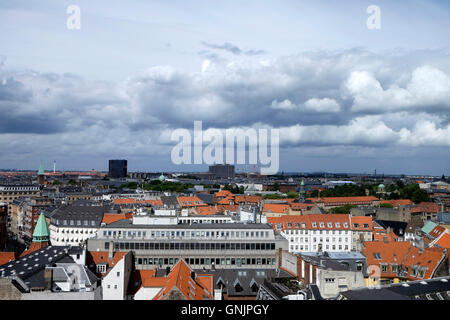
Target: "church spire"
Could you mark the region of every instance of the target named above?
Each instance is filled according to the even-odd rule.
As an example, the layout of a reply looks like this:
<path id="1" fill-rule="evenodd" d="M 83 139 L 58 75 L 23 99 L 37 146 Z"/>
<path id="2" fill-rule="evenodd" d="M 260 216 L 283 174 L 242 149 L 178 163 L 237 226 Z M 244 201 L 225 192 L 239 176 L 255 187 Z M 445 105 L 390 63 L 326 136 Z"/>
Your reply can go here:
<path id="1" fill-rule="evenodd" d="M 45 173 L 42 162 L 41 160 L 39 169 L 38 174 L 39 175 L 45 175 Z"/>
<path id="2" fill-rule="evenodd" d="M 49 237 L 50 235 L 48 226 L 46 220 L 45 216 L 42 211 L 35 226 L 33 234 L 33 242 L 47 242 L 49 241 Z"/>

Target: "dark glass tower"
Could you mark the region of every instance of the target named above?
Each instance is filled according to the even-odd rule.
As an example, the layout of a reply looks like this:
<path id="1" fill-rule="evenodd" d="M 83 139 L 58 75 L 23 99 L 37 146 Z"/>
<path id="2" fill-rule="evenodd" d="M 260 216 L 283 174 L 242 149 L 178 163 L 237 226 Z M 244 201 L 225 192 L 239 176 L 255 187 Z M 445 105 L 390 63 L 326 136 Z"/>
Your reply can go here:
<path id="1" fill-rule="evenodd" d="M 112 178 L 123 178 L 127 177 L 127 160 L 109 160 L 109 177 Z"/>

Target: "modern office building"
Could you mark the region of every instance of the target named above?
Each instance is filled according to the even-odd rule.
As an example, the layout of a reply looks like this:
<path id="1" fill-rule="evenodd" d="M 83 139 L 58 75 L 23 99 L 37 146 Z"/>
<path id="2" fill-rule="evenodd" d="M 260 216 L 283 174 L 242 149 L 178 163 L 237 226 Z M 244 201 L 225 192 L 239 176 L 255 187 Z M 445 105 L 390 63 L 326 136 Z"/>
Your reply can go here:
<path id="1" fill-rule="evenodd" d="M 175 222 L 171 224 L 159 225 L 141 224 L 141 221 L 128 219 L 115 222 L 99 228 L 98 235 L 88 240 L 88 250 L 92 252 L 99 251 L 110 251 L 119 252 L 134 251 L 136 269 L 147 269 L 173 267 L 182 257 L 193 268 L 201 269 L 219 268 L 276 268 L 277 262 L 277 249 L 282 248 L 287 251 L 288 244 L 287 240 L 276 234 L 269 224 L 217 223 L 189 224 L 179 224 Z"/>
<path id="2" fill-rule="evenodd" d="M 109 175 L 107 175 L 111 178 L 126 178 L 127 176 L 127 160 L 109 160 Z"/>
<path id="3" fill-rule="evenodd" d="M 235 167 L 234 165 L 224 164 L 219 164 L 215 165 L 209 166 L 209 173 L 214 175 L 217 178 L 234 179 L 235 175 Z"/>

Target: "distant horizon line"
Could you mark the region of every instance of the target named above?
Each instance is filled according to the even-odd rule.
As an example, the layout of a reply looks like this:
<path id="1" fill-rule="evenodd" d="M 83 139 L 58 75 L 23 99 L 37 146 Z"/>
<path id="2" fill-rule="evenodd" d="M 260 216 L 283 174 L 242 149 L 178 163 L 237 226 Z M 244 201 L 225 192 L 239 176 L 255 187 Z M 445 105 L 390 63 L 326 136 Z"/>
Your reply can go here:
<path id="1" fill-rule="evenodd" d="M 288 171 L 280 170 L 276 175 L 282 175 L 280 174 L 289 175 L 316 174 L 348 175 L 352 176 L 375 176 L 374 172 L 370 173 L 366 172 L 341 172 L 319 171 Z M 390 173 L 386 173 L 382 172 L 376 174 L 377 177 L 386 176 L 384 177 L 399 176 L 414 176 L 425 177 L 423 176 L 432 177 L 440 177 L 443 175 L 448 178 L 448 175 L 444 173 L 444 174 L 435 175 L 431 174 L 422 174 Z M 159 174 L 163 173 L 178 174 L 188 174 L 209 173 L 206 171 L 163 171 L 159 170 L 153 171 L 128 171 L 128 173 L 152 173 Z M 37 169 L 22 169 L 0 168 L 0 172 L 37 172 Z M 94 171 L 102 173 L 108 173 L 108 170 L 100 170 L 96 169 L 84 170 L 64 169 L 64 172 L 90 172 Z M 235 172 L 235 174 L 256 173 L 260 173 L 256 172 L 248 171 L 250 172 Z M 52 173 L 54 170 L 48 170 L 44 169 L 44 172 L 48 172 Z M 56 170 L 57 174 L 63 171 L 61 170 Z"/>

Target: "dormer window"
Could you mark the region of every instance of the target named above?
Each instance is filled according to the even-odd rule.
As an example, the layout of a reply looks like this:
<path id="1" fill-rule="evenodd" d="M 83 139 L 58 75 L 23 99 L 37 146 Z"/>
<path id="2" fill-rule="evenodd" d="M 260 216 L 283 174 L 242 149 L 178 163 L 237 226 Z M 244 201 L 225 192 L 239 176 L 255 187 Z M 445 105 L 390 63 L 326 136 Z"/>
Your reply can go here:
<path id="1" fill-rule="evenodd" d="M 330 222 L 327 223 L 328 228 L 332 228 L 332 223 Z"/>
<path id="2" fill-rule="evenodd" d="M 103 263 L 102 264 L 98 264 L 96 267 L 97 273 L 106 273 L 107 265 Z"/>
<path id="3" fill-rule="evenodd" d="M 344 228 L 348 228 L 348 223 L 346 222 L 343 223 Z"/>
<path id="4" fill-rule="evenodd" d="M 312 222 L 312 227 L 314 228 L 318 227 L 317 226 L 316 222 Z"/>
<path id="5" fill-rule="evenodd" d="M 336 228 L 340 228 L 340 223 L 338 222 L 335 223 Z"/>
<path id="6" fill-rule="evenodd" d="M 323 228 L 324 227 L 324 223 L 322 222 L 320 222 L 320 227 Z"/>

